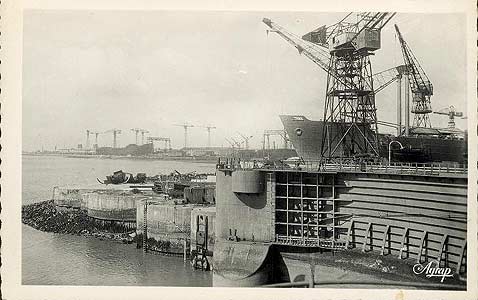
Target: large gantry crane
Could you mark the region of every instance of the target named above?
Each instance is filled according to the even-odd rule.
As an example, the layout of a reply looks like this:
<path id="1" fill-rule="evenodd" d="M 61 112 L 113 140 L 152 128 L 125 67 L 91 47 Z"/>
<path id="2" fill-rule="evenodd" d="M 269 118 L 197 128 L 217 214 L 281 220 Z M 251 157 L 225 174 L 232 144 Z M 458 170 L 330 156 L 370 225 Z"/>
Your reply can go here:
<path id="1" fill-rule="evenodd" d="M 155 141 L 160 141 L 164 142 L 164 149 L 166 150 L 170 150 L 172 149 L 171 144 L 171 139 L 168 137 L 155 137 L 151 136 L 147 137 L 147 143 L 153 143 Z"/>
<path id="2" fill-rule="evenodd" d="M 98 148 L 98 137 L 101 133 L 102 135 L 102 132 L 94 131 L 90 130 L 89 133 L 90 134 L 94 134 L 95 136 L 95 144 L 93 145 L 93 149 Z"/>
<path id="3" fill-rule="evenodd" d="M 172 124 L 175 126 L 183 127 L 184 131 L 184 148 L 187 148 L 188 146 L 188 128 L 194 127 L 196 126 L 191 124 L 185 123 L 181 124 Z"/>
<path id="4" fill-rule="evenodd" d="M 404 62 L 407 67 L 407 71 L 408 79 L 412 93 L 412 108 L 411 112 L 414 113 L 413 127 L 432 127 L 430 121 L 429 114 L 432 113 L 431 102 L 430 98 L 433 94 L 433 85 L 426 74 L 403 37 L 397 25 L 394 26 L 401 46 Z"/>
<path id="5" fill-rule="evenodd" d="M 203 126 L 199 126 L 197 127 L 206 128 L 207 130 L 208 136 L 208 140 L 207 147 L 211 147 L 211 131 L 212 129 L 216 129 L 216 127 L 212 125 L 207 125 Z"/>
<path id="6" fill-rule="evenodd" d="M 115 129 L 111 129 L 104 132 L 102 133 L 113 133 L 113 148 L 117 148 L 117 135 L 122 133 L 123 132 L 119 129 L 113 128 Z"/>
<path id="7" fill-rule="evenodd" d="M 138 128 L 134 128 L 130 130 L 134 132 L 135 132 L 135 144 L 138 145 L 138 134 L 141 133 L 141 144 L 144 144 L 144 137 L 145 133 L 149 133 L 149 131 L 144 129 Z"/>
<path id="8" fill-rule="evenodd" d="M 366 12 L 364 13 L 350 13 L 339 22 L 330 26 L 322 26 L 315 30 L 306 34 L 301 38 L 289 32 L 279 25 L 266 18 L 262 20 L 268 27 L 295 47 L 302 54 L 311 60 L 327 73 L 327 82 L 324 118 L 325 125 L 323 131 L 321 146 L 321 158 L 331 162 L 337 159 L 351 159 L 357 156 L 379 157 L 379 149 L 375 95 L 370 57 L 373 52 L 381 48 L 381 30 L 396 13 Z"/>
<path id="9" fill-rule="evenodd" d="M 286 130 L 282 129 L 283 130 L 268 129 L 270 130 L 264 130 L 263 137 L 263 143 L 262 141 L 263 146 L 263 150 L 267 149 L 269 150 L 271 149 L 270 144 L 270 136 L 280 136 L 283 141 L 283 148 L 287 150 L 288 146 L 289 138 L 288 138 Z"/>

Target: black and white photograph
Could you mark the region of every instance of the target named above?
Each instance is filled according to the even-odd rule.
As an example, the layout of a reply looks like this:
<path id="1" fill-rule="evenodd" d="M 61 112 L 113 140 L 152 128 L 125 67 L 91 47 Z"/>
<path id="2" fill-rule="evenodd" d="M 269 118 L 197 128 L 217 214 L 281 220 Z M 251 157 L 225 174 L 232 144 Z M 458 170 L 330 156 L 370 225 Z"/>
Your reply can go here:
<path id="1" fill-rule="evenodd" d="M 199 288 L 198 297 L 223 299 L 213 291 L 223 291 L 226 298 L 240 297 L 245 290 L 262 299 L 291 296 L 295 299 L 325 299 L 417 299 L 417 292 L 476 300 L 477 205 L 476 186 L 477 101 L 476 96 L 476 28 L 469 33 L 476 11 L 467 11 L 467 1 L 427 10 L 423 4 L 417 10 L 353 5 L 339 9 L 240 9 L 216 8 L 132 9 L 35 6 L 19 9 L 20 21 L 16 42 L 18 99 L 3 96 L 2 161 L 15 157 L 2 166 L 3 183 L 2 240 L 7 232 L 16 249 L 2 247 L 2 278 L 6 268 L 16 272 L 4 282 L 4 299 L 66 298 L 157 297 L 156 288 L 175 288 L 171 291 L 189 298 L 196 293 L 183 288 Z M 15 122 L 6 111 L 13 101 L 18 107 Z M 12 151 L 4 140 L 20 142 Z M 5 193 L 16 196 L 5 200 Z"/>

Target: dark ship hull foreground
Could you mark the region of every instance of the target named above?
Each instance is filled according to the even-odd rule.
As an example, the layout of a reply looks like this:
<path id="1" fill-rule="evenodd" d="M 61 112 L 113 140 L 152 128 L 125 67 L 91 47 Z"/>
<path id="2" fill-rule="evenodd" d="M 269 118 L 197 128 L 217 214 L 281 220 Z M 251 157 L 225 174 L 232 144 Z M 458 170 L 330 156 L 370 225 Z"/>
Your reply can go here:
<path id="1" fill-rule="evenodd" d="M 378 136 L 380 147 L 380 156 L 384 158 L 388 158 L 389 145 L 391 141 L 399 141 L 403 146 L 402 150 L 395 142 L 392 146 L 392 161 L 425 163 L 432 162 L 448 162 L 465 163 L 467 156 L 467 140 L 454 137 L 448 133 L 437 129 L 411 128 L 409 136 L 396 136 L 379 134 Z M 306 160 L 316 160 L 320 159 L 321 148 L 324 126 L 324 121 L 312 121 L 301 115 L 281 115 L 280 117 L 286 131 L 291 141 L 299 156 Z M 332 123 L 329 127 L 335 127 Z M 300 135 L 296 134 L 300 131 Z"/>

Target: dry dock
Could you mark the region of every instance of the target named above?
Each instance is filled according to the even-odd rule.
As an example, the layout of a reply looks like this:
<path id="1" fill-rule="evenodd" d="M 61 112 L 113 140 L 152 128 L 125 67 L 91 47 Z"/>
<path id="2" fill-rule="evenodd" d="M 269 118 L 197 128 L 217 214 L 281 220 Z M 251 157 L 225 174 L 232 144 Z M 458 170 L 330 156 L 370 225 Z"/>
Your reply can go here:
<path id="1" fill-rule="evenodd" d="M 319 253 L 323 251 L 346 251 L 357 249 L 365 253 L 375 253 L 405 261 L 426 262 L 437 260 L 440 266 L 452 268 L 457 277 L 466 275 L 467 170 L 462 167 L 443 167 L 436 165 L 330 165 L 320 170 L 312 162 L 300 168 L 282 167 L 255 167 L 244 163 L 218 164 L 216 192 L 217 201 L 216 232 L 216 252 L 222 254 L 214 256 L 214 286 L 252 286 L 284 281 L 313 280 L 314 264 L 299 264 L 297 259 L 290 260 L 288 254 L 298 252 Z"/>

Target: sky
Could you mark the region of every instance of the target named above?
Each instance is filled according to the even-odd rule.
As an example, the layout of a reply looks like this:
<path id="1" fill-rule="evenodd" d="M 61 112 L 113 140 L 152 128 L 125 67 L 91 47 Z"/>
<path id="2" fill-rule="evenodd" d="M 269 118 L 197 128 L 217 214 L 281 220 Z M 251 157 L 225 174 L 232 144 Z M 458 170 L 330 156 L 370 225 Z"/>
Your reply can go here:
<path id="1" fill-rule="evenodd" d="M 345 13 L 280 12 L 111 11 L 26 10 L 24 15 L 23 58 L 23 151 L 33 151 L 42 149 L 69 148 L 86 143 L 86 129 L 103 132 L 115 128 L 123 130 L 118 137 L 118 145 L 123 146 L 135 142 L 135 135 L 131 128 L 145 128 L 154 136 L 171 137 L 173 148 L 181 148 L 184 143 L 184 129 L 173 124 L 189 123 L 197 126 L 189 129 L 189 146 L 207 146 L 207 130 L 198 126 L 213 125 L 212 146 L 228 146 L 225 138 L 241 139 L 239 133 L 253 137 L 250 142 L 251 147 L 261 147 L 263 129 L 282 129 L 279 114 L 300 114 L 317 121 L 323 117 L 326 82 L 326 73 L 276 34 L 266 34 L 266 26 L 261 19 L 266 16 L 294 33 L 302 35 L 324 24 L 330 25 L 344 17 Z M 431 108 L 438 110 L 452 105 L 466 114 L 466 51 L 465 18 L 459 14 L 397 14 L 382 31 L 382 47 L 371 59 L 374 73 L 402 64 L 402 53 L 392 24 L 398 24 L 405 39 L 434 85 Z M 379 120 L 395 122 L 396 87 L 394 83 L 376 95 Z M 447 116 L 430 115 L 434 127 L 447 127 Z M 112 146 L 112 133 L 99 135 L 99 146 Z M 456 119 L 457 127 L 466 130 L 466 120 Z"/>

